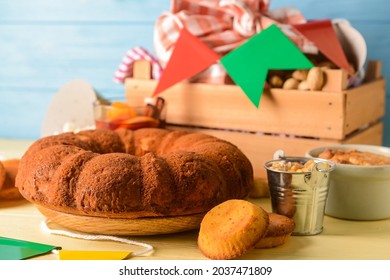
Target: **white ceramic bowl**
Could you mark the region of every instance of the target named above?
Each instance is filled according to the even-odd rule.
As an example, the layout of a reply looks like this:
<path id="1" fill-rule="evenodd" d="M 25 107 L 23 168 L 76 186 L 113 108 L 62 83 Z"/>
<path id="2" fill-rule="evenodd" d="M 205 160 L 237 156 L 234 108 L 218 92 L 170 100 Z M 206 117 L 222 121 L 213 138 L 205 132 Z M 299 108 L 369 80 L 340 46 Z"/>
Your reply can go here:
<path id="1" fill-rule="evenodd" d="M 338 218 L 356 220 L 377 220 L 390 218 L 390 165 L 364 166 L 360 166 L 345 164 L 336 164 L 335 168 L 330 177 L 330 184 L 327 203 L 326 202 L 325 214 Z M 338 149 L 353 149 L 375 153 L 390 157 L 390 148 L 380 146 L 366 145 L 334 145 L 336 146 L 317 147 L 306 152 L 306 157 L 317 157 L 325 148 Z"/>

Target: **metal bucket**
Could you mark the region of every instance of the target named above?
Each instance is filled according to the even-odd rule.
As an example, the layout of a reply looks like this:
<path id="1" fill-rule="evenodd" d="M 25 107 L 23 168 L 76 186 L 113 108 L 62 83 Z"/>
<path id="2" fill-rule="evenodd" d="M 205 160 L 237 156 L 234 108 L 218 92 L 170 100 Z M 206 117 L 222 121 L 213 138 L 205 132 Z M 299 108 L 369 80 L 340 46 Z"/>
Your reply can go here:
<path id="1" fill-rule="evenodd" d="M 315 164 L 311 172 L 297 172 L 274 170 L 269 167 L 275 162 L 283 160 L 287 162 L 298 162 L 303 164 L 309 160 L 313 160 L 313 158 L 299 157 L 285 157 L 282 159 L 273 160 L 265 163 L 267 174 L 273 212 L 283 215 L 293 219 L 295 223 L 295 229 L 292 234 L 295 235 L 313 235 L 321 233 L 323 229 L 323 224 L 324 212 L 328 193 L 330 172 L 334 169 L 334 163 L 326 160 L 314 159 Z"/>

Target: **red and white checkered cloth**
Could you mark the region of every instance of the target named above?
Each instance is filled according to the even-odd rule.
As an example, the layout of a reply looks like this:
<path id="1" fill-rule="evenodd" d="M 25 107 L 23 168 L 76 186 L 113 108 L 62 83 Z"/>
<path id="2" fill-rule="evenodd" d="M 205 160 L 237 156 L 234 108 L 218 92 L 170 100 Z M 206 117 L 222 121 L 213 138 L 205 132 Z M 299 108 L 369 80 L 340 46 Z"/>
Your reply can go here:
<path id="1" fill-rule="evenodd" d="M 240 45 L 256 34 L 275 23 L 295 44 L 299 48 L 305 53 L 317 53 L 317 48 L 296 30 L 291 25 L 305 23 L 305 19 L 297 9 L 291 8 L 282 8 L 273 10 L 269 10 L 270 0 L 171 0 L 171 4 L 170 11 L 161 15 L 156 22 L 154 34 L 154 45 L 157 57 L 164 68 L 169 59 L 177 39 L 180 33 L 181 28 L 185 27 L 218 54 L 222 56 Z M 224 83 L 226 75 L 225 71 L 221 65 L 217 64 L 192 79 L 192 81 L 214 83 Z"/>
<path id="2" fill-rule="evenodd" d="M 123 58 L 119 66 L 114 75 L 114 81 L 120 83 L 124 83 L 125 79 L 133 76 L 133 65 L 135 61 L 140 60 L 146 60 L 150 62 L 152 66 L 152 79 L 159 79 L 162 71 L 162 68 L 158 60 L 154 57 L 145 49 L 141 47 L 135 47 L 127 52 Z"/>

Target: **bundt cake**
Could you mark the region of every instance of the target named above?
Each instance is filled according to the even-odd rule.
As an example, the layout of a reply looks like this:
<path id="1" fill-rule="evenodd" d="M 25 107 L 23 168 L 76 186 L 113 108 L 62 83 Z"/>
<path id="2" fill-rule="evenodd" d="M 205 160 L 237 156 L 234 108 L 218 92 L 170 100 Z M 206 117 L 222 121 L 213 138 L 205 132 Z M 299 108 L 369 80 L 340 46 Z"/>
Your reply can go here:
<path id="1" fill-rule="evenodd" d="M 135 131 L 120 129 L 114 131 L 101 129 L 83 131 L 76 133 L 65 133 L 44 137 L 33 143 L 21 158 L 15 185 L 26 199 L 40 206 L 65 213 L 116 218 L 129 218 L 174 216 L 204 213 L 223 201 L 234 198 L 245 198 L 253 184 L 253 168 L 246 156 L 233 144 L 209 135 L 179 130 L 171 130 L 155 128 L 144 128 Z"/>

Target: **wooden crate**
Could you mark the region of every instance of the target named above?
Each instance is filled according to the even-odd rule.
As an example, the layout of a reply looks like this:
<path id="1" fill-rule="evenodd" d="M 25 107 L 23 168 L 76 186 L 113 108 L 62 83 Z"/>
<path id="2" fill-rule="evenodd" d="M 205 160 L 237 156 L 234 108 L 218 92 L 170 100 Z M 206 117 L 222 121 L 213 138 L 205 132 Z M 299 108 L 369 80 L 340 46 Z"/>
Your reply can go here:
<path id="1" fill-rule="evenodd" d="M 326 70 L 327 81 L 322 91 L 306 91 L 275 89 L 265 90 L 262 97 L 259 108 L 256 108 L 238 86 L 232 85 L 217 85 L 194 83 L 179 83 L 160 94 L 168 103 L 167 122 L 170 126 L 180 129 L 190 129 L 214 135 L 227 140 L 237 145 L 248 157 L 254 166 L 256 176 L 264 177 L 265 173 L 263 166 L 264 162 L 271 159 L 275 150 L 282 149 L 289 155 L 303 155 L 307 150 L 318 146 L 347 143 L 373 144 L 382 145 L 383 125 L 381 119 L 385 113 L 385 81 L 381 76 L 381 64 L 377 62 L 370 62 L 367 67 L 367 79 L 363 85 L 347 90 L 347 76 L 344 70 Z M 140 103 L 146 97 L 150 97 L 158 82 L 151 79 L 146 65 L 134 72 L 138 74 L 133 78 L 125 79 L 126 98 L 130 105 Z"/>

